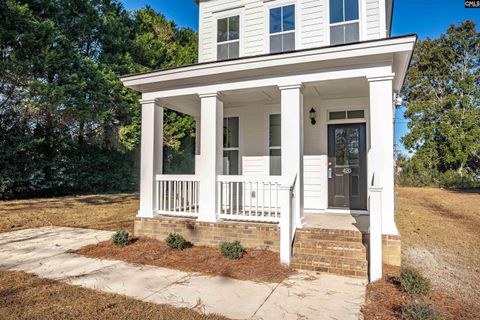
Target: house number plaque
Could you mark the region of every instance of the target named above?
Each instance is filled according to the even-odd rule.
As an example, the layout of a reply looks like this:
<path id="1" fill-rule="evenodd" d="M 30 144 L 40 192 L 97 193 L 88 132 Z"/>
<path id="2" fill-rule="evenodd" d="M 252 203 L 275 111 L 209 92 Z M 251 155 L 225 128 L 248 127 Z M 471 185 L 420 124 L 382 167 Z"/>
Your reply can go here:
<path id="1" fill-rule="evenodd" d="M 344 174 L 348 174 L 352 173 L 352 169 L 350 168 L 344 168 L 343 171 Z"/>

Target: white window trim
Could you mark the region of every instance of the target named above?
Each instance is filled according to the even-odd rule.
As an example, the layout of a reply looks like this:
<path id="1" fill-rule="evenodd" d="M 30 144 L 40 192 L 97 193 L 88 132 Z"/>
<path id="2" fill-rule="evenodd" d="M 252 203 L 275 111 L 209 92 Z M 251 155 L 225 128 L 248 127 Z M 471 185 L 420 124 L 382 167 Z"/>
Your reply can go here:
<path id="1" fill-rule="evenodd" d="M 231 9 L 226 10 L 217 12 L 213 14 L 214 28 L 213 41 L 214 45 L 213 52 L 214 60 L 218 62 L 218 57 L 217 53 L 219 44 L 226 44 L 235 42 L 239 41 L 239 57 L 244 57 L 244 41 L 245 37 L 244 30 L 244 9 L 242 6 L 241 8 Z M 218 43 L 218 20 L 226 18 L 232 17 L 235 16 L 239 16 L 239 32 L 240 32 L 238 40 L 232 40 Z"/>
<path id="2" fill-rule="evenodd" d="M 358 22 L 359 26 L 359 41 L 365 40 L 365 35 L 366 33 L 364 19 L 366 5 L 364 3 L 365 0 L 358 0 L 359 8 L 358 7 L 359 13 L 359 19 L 335 23 L 330 23 L 330 0 L 325 0 L 325 26 L 326 26 L 324 34 L 327 45 L 331 45 L 330 29 L 332 26 L 336 26 L 348 24 Z"/>
<path id="3" fill-rule="evenodd" d="M 264 2 L 265 29 L 265 38 L 264 42 L 267 54 L 271 54 L 270 45 L 270 9 L 273 9 L 286 6 L 293 5 L 295 6 L 295 29 L 292 31 L 286 31 L 275 33 L 273 35 L 278 35 L 290 33 L 295 33 L 295 50 L 300 50 L 300 44 L 301 26 L 300 11 L 301 9 L 298 1 L 294 0 L 277 0 L 279 1 Z"/>
<path id="4" fill-rule="evenodd" d="M 367 123 L 368 121 L 368 109 L 364 107 L 345 107 L 343 108 L 330 108 L 326 110 L 327 112 L 326 116 L 327 122 L 327 124 L 342 124 L 363 123 Z M 356 111 L 360 111 L 360 110 L 364 111 L 364 116 L 363 118 L 343 119 L 330 120 L 330 112 L 339 112 Z"/>
<path id="5" fill-rule="evenodd" d="M 232 118 L 238 118 L 238 147 L 233 147 L 227 148 L 223 147 L 223 135 L 222 138 L 222 160 L 223 158 L 223 151 L 238 151 L 238 170 L 237 170 L 239 175 L 242 175 L 241 166 L 241 161 L 240 161 L 242 157 L 241 154 L 241 127 L 241 119 L 240 115 L 236 114 L 231 114 L 225 115 L 225 113 L 223 119 Z"/>
<path id="6" fill-rule="evenodd" d="M 280 146 L 270 146 L 270 136 L 269 138 L 270 130 L 270 116 L 273 115 L 279 115 L 281 118 L 281 112 L 272 110 L 272 111 L 267 112 L 266 123 L 267 123 L 266 130 L 267 134 L 266 139 L 267 150 L 268 164 L 268 172 L 269 176 L 271 176 L 270 157 L 270 150 L 282 150 L 282 140 Z"/>

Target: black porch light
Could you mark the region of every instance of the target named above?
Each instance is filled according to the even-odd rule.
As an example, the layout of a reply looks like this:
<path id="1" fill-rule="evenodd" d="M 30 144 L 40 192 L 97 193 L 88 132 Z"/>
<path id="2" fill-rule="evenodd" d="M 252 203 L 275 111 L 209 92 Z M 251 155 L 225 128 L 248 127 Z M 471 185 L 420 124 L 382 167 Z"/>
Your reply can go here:
<path id="1" fill-rule="evenodd" d="M 317 124 L 316 123 L 316 110 L 312 107 L 310 111 L 309 111 L 311 123 L 313 125 Z"/>

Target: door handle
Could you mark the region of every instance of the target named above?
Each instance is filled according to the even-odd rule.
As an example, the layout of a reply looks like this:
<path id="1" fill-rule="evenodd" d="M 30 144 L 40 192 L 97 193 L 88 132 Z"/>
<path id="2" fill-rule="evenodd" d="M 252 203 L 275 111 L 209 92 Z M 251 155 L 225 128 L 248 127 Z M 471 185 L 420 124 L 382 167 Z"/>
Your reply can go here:
<path id="1" fill-rule="evenodd" d="M 328 168 L 328 179 L 334 178 L 333 177 L 333 172 L 332 168 Z"/>

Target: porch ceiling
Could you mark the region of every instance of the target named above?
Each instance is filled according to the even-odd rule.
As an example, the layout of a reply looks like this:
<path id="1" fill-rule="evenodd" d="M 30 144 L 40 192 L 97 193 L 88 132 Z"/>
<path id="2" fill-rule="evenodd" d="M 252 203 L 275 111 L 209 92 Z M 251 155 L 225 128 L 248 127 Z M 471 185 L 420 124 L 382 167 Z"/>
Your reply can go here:
<path id="1" fill-rule="evenodd" d="M 304 90 L 304 96 L 307 98 L 319 98 L 323 100 L 350 98 L 364 97 L 368 97 L 368 81 L 364 78 L 350 78 L 346 79 L 322 81 L 317 83 L 307 84 Z M 264 88 L 249 89 L 226 91 L 222 92 L 222 97 L 225 107 L 232 107 L 241 106 L 249 103 L 280 104 L 280 90 L 276 87 L 266 87 Z"/>
<path id="2" fill-rule="evenodd" d="M 368 87 L 368 81 L 364 78 L 349 78 L 338 80 L 330 80 L 306 85 L 304 91 L 304 95 L 306 99 L 315 99 L 326 100 L 367 97 L 369 92 Z M 276 87 L 263 87 L 261 88 L 234 90 L 225 91 L 221 92 L 221 98 L 224 103 L 224 108 L 229 108 L 247 106 L 254 103 L 267 105 L 272 104 L 280 104 L 280 90 Z M 162 101 L 165 106 L 174 110 L 196 116 L 199 115 L 200 107 L 200 98 L 196 95 L 163 98 Z"/>

